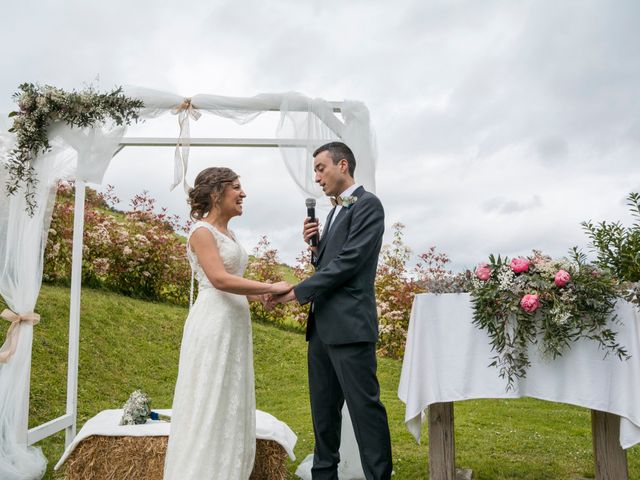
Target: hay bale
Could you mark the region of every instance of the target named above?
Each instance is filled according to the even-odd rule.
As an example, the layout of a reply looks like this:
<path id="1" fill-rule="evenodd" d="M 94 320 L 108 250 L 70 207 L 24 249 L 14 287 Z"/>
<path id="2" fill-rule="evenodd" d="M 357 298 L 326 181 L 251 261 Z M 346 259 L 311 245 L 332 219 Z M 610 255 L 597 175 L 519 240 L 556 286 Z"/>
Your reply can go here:
<path id="1" fill-rule="evenodd" d="M 97 479 L 106 480 L 122 480 L 129 479 L 152 480 L 162 479 L 168 437 L 162 436 L 137 437 L 133 436 L 90 436 L 81 442 L 74 450 L 65 463 L 65 471 L 67 480 Z"/>
<path id="2" fill-rule="evenodd" d="M 249 480 L 284 480 L 288 478 L 288 471 L 286 465 L 288 457 L 287 453 L 278 442 L 271 440 L 262 440 L 258 439 L 256 443 L 256 455 L 253 470 Z"/>
<path id="3" fill-rule="evenodd" d="M 82 441 L 74 450 L 64 464 L 66 480 L 161 480 L 163 476 L 164 463 L 168 439 L 166 436 L 91 436 Z M 288 476 L 286 464 L 288 456 L 280 444 L 270 440 L 256 440 L 256 458 L 250 480 L 285 480 Z"/>

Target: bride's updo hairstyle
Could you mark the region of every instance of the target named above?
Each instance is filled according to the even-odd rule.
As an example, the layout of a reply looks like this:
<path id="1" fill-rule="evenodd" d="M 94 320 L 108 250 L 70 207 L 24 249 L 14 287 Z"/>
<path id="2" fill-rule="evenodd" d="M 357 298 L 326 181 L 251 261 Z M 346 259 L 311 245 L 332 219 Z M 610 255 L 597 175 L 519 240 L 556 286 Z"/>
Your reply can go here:
<path id="1" fill-rule="evenodd" d="M 212 167 L 202 170 L 196 177 L 193 188 L 189 189 L 187 202 L 191 207 L 190 217 L 195 220 L 201 220 L 214 206 L 219 205 L 226 186 L 236 180 L 239 176 L 231 169 L 224 167 Z"/>

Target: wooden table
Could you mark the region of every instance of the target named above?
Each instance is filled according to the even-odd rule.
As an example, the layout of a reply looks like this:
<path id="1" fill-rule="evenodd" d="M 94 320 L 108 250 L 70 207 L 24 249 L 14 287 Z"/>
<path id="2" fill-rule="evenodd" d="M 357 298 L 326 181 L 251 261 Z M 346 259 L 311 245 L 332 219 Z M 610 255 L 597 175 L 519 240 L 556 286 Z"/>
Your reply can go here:
<path id="1" fill-rule="evenodd" d="M 454 424 L 454 401 L 484 398 L 512 398 L 529 397 L 581 406 L 591 409 L 593 445 L 596 479 L 628 480 L 628 471 L 625 447 L 640 443 L 640 337 L 639 331 L 640 315 L 636 307 L 624 302 L 617 302 L 616 313 L 624 325 L 612 327 L 618 331 L 618 342 L 626 347 L 631 357 L 627 362 L 610 356 L 605 359 L 595 343 L 583 339 L 554 361 L 540 358 L 535 346 L 528 351 L 531 364 L 525 379 L 517 379 L 512 390 L 506 391 L 506 380 L 499 378 L 497 368 L 488 366 L 493 355 L 487 334 L 472 325 L 473 314 L 469 294 L 416 295 L 414 300 L 398 394 L 406 405 L 405 424 L 419 442 L 422 412 L 427 409 L 429 436 L 429 466 L 431 480 L 456 480 Z"/>
<path id="2" fill-rule="evenodd" d="M 620 424 L 620 417 L 606 412 L 591 410 L 592 435 L 595 464 L 595 480 L 628 480 L 628 469 L 626 452 L 619 444 Z M 433 403 L 428 408 L 429 452 L 429 479 L 434 480 L 456 480 L 454 422 L 454 402 Z"/>

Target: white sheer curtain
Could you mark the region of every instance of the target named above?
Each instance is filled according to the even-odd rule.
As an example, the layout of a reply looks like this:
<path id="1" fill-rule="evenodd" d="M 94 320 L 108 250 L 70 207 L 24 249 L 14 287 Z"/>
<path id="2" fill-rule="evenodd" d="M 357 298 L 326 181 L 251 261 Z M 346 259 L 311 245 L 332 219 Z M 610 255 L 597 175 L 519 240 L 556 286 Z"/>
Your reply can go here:
<path id="1" fill-rule="evenodd" d="M 141 113 L 141 118 L 148 119 L 169 113 L 173 113 L 178 116 L 179 133 L 179 141 L 174 154 L 174 180 L 171 186 L 171 190 L 180 184 L 187 191 L 186 175 L 188 168 L 190 128 L 190 119 L 197 120 L 203 111 L 232 120 L 239 124 L 244 124 L 249 122 L 265 111 L 272 105 L 269 94 L 246 98 L 228 97 L 199 94 L 192 97 L 185 97 L 170 93 L 142 87 L 127 86 L 124 90 L 127 96 L 138 98 L 144 102 L 145 107 Z"/>
<path id="2" fill-rule="evenodd" d="M 38 260 L 42 246 L 42 236 L 49 199 L 47 188 L 37 188 L 35 199 L 39 206 L 32 218 L 25 214 L 26 203 L 20 191 L 9 199 L 3 198 L 0 204 L 0 292 L 9 308 L 15 312 L 24 313 L 32 311 L 40 286 L 41 276 L 37 276 Z M 4 364 L 0 364 L 0 478 L 9 480 L 41 478 L 45 471 L 46 461 L 39 448 L 26 448 L 26 431 L 23 427 L 25 419 L 30 367 L 33 326 L 22 322 L 17 328 L 18 342 L 14 355 Z M 3 134 L 0 138 L 0 155 L 4 156 L 13 143 L 10 136 Z M 3 188 L 6 181 L 6 170 L 2 168 L 0 178 Z M 7 343 L 0 348 L 3 352 L 9 349 Z M 41 174 L 41 169 L 37 168 L 37 175 Z M 4 321 L 1 328 L 5 328 Z"/>
<path id="3" fill-rule="evenodd" d="M 315 149 L 326 142 L 341 139 L 354 150 L 357 165 L 354 179 L 370 191 L 375 191 L 375 170 L 377 159 L 377 152 L 368 109 L 362 102 L 346 101 L 341 104 L 342 121 L 333 112 L 332 104 L 322 99 L 313 99 L 298 93 L 260 94 L 253 97 L 228 97 L 202 94 L 186 97 L 166 92 L 140 87 L 127 86 L 124 92 L 129 96 L 142 99 L 145 104 L 141 117 L 152 118 L 169 113 L 178 115 L 180 144 L 176 148 L 174 158 L 174 180 L 172 188 L 180 184 L 187 187 L 184 181 L 188 168 L 190 119 L 194 119 L 203 112 L 230 119 L 239 124 L 246 124 L 266 111 L 280 111 L 281 117 L 276 132 L 277 139 L 296 139 L 301 146 L 294 148 L 283 143 L 280 150 L 286 167 L 293 180 L 305 196 L 320 198 L 324 194 L 314 181 L 312 154 Z"/>
<path id="4" fill-rule="evenodd" d="M 26 204 L 22 190 L 7 198 L 3 192 L 0 207 L 0 293 L 10 309 L 19 315 L 33 312 L 41 286 L 44 252 L 58 180 L 64 178 L 100 183 L 105 170 L 121 140 L 125 128 L 107 126 L 101 129 L 72 129 L 63 124 L 53 124 L 48 133 L 53 150 L 35 160 L 34 166 L 39 183 L 35 189 L 35 200 L 38 206 L 32 218 L 26 212 Z M 46 461 L 40 449 L 26 446 L 29 384 L 33 331 L 34 326 L 22 321 L 17 327 L 18 341 L 15 352 L 6 363 L 0 365 L 0 478 L 4 480 L 28 480 L 42 478 L 46 468 Z M 0 162 L 4 163 L 8 151 L 13 143 L 13 137 L 5 133 L 0 136 Z M 6 170 L 0 165 L 0 188 L 4 188 L 6 181 Z M 47 318 L 42 318 L 42 325 L 35 328 L 46 328 Z M 9 349 L 6 343 L 0 351 Z"/>
<path id="5" fill-rule="evenodd" d="M 285 94 L 281 100 L 281 118 L 277 133 L 278 138 L 292 138 L 303 142 L 305 148 L 281 148 L 284 162 L 292 178 L 305 195 L 320 198 L 324 194 L 314 180 L 312 157 L 313 152 L 316 148 L 329 141 L 340 140 L 347 144 L 352 150 L 356 159 L 355 181 L 369 191 L 375 192 L 375 169 L 377 161 L 377 153 L 375 139 L 370 123 L 369 111 L 362 102 L 346 101 L 341 104 L 341 115 L 343 120 L 339 121 L 334 114 L 332 105 L 323 99 L 310 99 L 298 94 Z"/>
<path id="6" fill-rule="evenodd" d="M 345 101 L 342 106 L 342 116 L 345 123 L 345 127 L 342 135 L 342 139 L 352 150 L 356 159 L 357 165 L 355 173 L 355 178 L 356 182 L 362 184 L 368 191 L 375 192 L 376 190 L 375 174 L 377 163 L 377 147 L 375 134 L 370 122 L 370 116 L 369 111 L 364 103 L 357 101 Z"/>
<path id="7" fill-rule="evenodd" d="M 321 198 L 323 194 L 322 190 L 315 182 L 314 177 L 312 157 L 314 150 L 323 144 L 335 140 L 339 140 L 344 125 L 333 114 L 332 107 L 326 101 L 309 99 L 293 94 L 282 99 L 281 106 L 281 116 L 277 131 L 277 137 L 281 139 L 294 139 L 302 142 L 303 148 L 281 146 L 281 152 L 285 166 L 293 180 L 305 196 L 316 198 Z M 323 117 L 327 122 L 321 121 Z M 331 124 L 332 130 L 327 123 Z"/>

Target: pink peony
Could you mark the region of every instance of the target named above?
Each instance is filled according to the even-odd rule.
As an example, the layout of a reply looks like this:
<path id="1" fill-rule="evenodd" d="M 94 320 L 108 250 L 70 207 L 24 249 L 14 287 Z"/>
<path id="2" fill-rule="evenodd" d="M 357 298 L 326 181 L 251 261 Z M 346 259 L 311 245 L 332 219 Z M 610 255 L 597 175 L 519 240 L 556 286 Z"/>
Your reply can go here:
<path id="1" fill-rule="evenodd" d="M 555 278 L 555 284 L 560 287 L 562 287 L 566 285 L 571 279 L 571 275 L 566 271 L 561 269 L 556 273 Z"/>
<path id="2" fill-rule="evenodd" d="M 529 267 L 529 262 L 527 259 L 523 258 L 513 258 L 510 264 L 511 269 L 516 273 L 519 273 L 528 271 Z"/>
<path id="3" fill-rule="evenodd" d="M 476 269 L 476 277 L 481 280 L 485 281 L 489 279 L 491 274 L 491 269 L 488 264 L 484 263 L 480 263 Z"/>
<path id="4" fill-rule="evenodd" d="M 528 294 L 523 296 L 520 302 L 520 305 L 526 312 L 531 313 L 535 311 L 540 306 L 539 297 L 537 294 Z"/>

